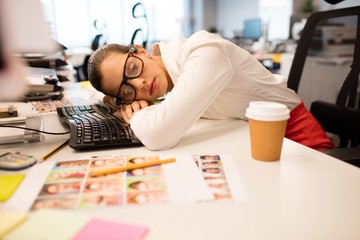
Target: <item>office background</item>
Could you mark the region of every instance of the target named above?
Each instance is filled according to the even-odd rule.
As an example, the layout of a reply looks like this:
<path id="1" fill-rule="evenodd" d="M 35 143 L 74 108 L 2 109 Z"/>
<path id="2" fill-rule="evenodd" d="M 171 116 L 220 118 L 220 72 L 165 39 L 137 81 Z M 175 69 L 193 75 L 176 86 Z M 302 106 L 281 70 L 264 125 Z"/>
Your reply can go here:
<path id="1" fill-rule="evenodd" d="M 358 169 L 312 149 L 307 148 L 285 138 L 281 161 L 270 164 L 252 160 L 250 153 L 250 140 L 248 136 L 248 127 L 245 122 L 236 120 L 223 120 L 215 121 L 201 119 L 176 147 L 160 153 L 166 155 L 207 152 L 211 149 L 211 153 L 228 153 L 234 156 L 236 167 L 240 172 L 251 200 L 244 204 L 236 204 L 232 202 L 209 202 L 198 204 L 155 205 L 126 208 L 110 208 L 68 211 L 75 218 L 81 216 L 101 218 L 128 223 L 140 224 L 149 227 L 150 231 L 148 239 L 259 239 L 359 239 L 360 233 L 358 225 L 360 221 L 360 173 Z M 91 1 L 79 0 L 55 0 L 42 3 L 47 4 L 47 19 L 51 18 L 49 25 L 58 41 L 69 47 L 89 46 L 94 36 L 105 29 L 96 29 L 91 26 L 95 18 L 102 22 L 101 17 L 113 16 L 121 22 L 107 22 L 108 41 L 128 43 L 134 30 L 143 24 L 142 19 L 133 19 L 131 9 L 138 2 L 134 1 L 95 0 Z M 243 24 L 243 20 L 253 18 L 253 15 L 245 15 L 249 10 L 240 11 L 233 9 L 238 5 L 245 10 L 256 1 L 194 1 L 201 11 L 195 11 L 194 5 L 186 5 L 181 1 L 178 6 L 173 0 L 169 6 L 166 1 L 162 2 L 168 18 L 163 17 L 158 10 L 158 0 L 152 9 L 146 6 L 148 17 L 151 22 L 151 32 L 155 29 L 162 32 L 151 33 L 150 41 L 180 33 L 190 33 L 199 29 L 206 29 L 212 27 L 214 22 L 219 33 L 230 38 L 233 31 Z M 68 145 L 46 162 L 35 166 L 30 177 L 26 177 L 24 182 L 8 202 L 0 204 L 0 210 L 24 210 L 38 191 L 48 172 L 40 168 L 56 161 L 83 158 L 85 152 L 75 152 Z M 65 136 L 46 136 L 45 141 L 31 144 L 1 146 L 5 150 L 18 150 L 32 154 L 39 158 L 64 140 Z M 56 114 L 44 114 L 44 130 L 60 132 L 64 130 L 57 118 Z M 82 84 L 65 81 L 63 85 L 69 87 L 64 93 L 78 97 L 77 90 L 84 91 L 86 97 L 88 93 Z M 55 221 L 44 222 L 36 225 L 40 230 L 24 232 L 27 234 L 42 233 L 42 229 L 50 229 Z M 168 10 L 174 8 L 183 14 L 189 9 L 190 18 L 174 17 L 175 13 Z M 132 154 L 147 155 L 153 154 L 145 148 L 131 149 Z M 129 149 L 106 150 L 106 154 L 129 154 Z M 358 5 L 358 1 L 348 0 L 336 8 L 352 5 Z M 65 19 L 71 25 L 61 26 L 60 21 Z M 65 232 L 66 228 L 60 228 L 58 224 L 55 228 Z M 149 16 L 156 13 L 156 21 Z M 228 11 L 220 13 L 226 5 Z M 331 65 L 326 68 L 338 70 Z M 319 73 L 331 74 L 324 70 Z M 329 79 L 322 74 L 322 79 Z M 60 9 L 64 15 L 59 16 Z M 65 31 L 71 28 L 70 33 Z"/>
<path id="2" fill-rule="evenodd" d="M 285 39 L 289 38 L 290 16 L 308 16 L 302 10 L 307 1 L 303 0 L 254 0 L 250 1 L 244 0 L 148 0 L 144 1 L 130 0 L 42 0 L 45 12 L 45 18 L 55 39 L 69 48 L 90 46 L 92 39 L 99 33 L 103 34 L 107 42 L 129 43 L 135 29 L 144 27 L 145 23 L 144 18 L 133 18 L 131 10 L 136 3 L 140 2 L 144 5 L 149 25 L 149 43 L 175 35 L 189 36 L 194 32 L 202 29 L 215 31 L 227 38 L 232 38 L 243 30 L 245 19 L 261 18 L 264 27 L 268 29 L 268 36 L 270 40 Z M 359 5 L 358 0 L 347 0 L 336 5 L 331 5 L 321 0 L 312 0 L 314 10 L 327 10 Z M 138 8 L 136 14 L 142 16 L 142 9 Z M 97 20 L 97 28 L 92 24 Z"/>

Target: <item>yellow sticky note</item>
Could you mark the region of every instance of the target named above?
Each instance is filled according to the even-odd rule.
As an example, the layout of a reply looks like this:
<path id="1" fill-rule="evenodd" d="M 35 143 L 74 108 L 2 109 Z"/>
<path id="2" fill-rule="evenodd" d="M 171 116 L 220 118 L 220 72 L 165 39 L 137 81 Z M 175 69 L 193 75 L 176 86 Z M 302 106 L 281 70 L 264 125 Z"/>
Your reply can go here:
<path id="1" fill-rule="evenodd" d="M 5 211 L 1 210 L 0 213 L 0 239 L 12 230 L 14 229 L 25 220 L 27 216 L 26 214 L 8 211 Z"/>
<path id="2" fill-rule="evenodd" d="M 24 178 L 25 176 L 25 174 L 10 174 L 8 175 L 1 175 L 0 178 L 0 202 L 3 202 L 7 200 L 13 193 L 17 188 Z"/>
<path id="3" fill-rule="evenodd" d="M 28 216 L 28 218 L 25 222 L 5 236 L 2 240 L 27 239 L 55 240 L 59 240 L 70 239 L 82 229 L 91 219 L 87 217 L 69 213 L 65 211 L 50 209 L 39 209 L 41 210 L 32 211 Z"/>

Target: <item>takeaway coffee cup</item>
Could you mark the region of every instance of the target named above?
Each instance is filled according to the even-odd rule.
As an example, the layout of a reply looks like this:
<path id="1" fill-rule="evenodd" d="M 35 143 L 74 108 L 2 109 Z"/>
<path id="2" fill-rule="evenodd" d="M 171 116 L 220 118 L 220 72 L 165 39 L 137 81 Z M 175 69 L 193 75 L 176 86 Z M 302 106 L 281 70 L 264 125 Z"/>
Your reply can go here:
<path id="1" fill-rule="evenodd" d="M 275 161 L 280 159 L 282 146 L 286 128 L 287 122 L 290 116 L 290 112 L 286 105 L 281 104 L 277 103 L 260 101 L 251 102 L 246 110 L 246 117 L 248 118 L 249 122 L 251 149 L 252 158 L 262 161 Z"/>

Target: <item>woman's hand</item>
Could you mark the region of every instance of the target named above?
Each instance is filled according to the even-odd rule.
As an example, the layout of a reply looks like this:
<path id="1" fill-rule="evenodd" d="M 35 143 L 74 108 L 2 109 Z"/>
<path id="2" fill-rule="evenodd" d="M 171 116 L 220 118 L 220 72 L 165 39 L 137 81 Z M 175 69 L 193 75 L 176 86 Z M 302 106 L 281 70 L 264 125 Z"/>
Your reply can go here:
<path id="1" fill-rule="evenodd" d="M 140 101 L 135 101 L 131 104 L 127 105 L 122 105 L 114 114 L 117 118 L 121 118 L 122 119 L 126 122 L 129 123 L 130 120 L 134 113 L 151 105 L 153 105 L 153 103 L 145 100 L 138 100 Z"/>

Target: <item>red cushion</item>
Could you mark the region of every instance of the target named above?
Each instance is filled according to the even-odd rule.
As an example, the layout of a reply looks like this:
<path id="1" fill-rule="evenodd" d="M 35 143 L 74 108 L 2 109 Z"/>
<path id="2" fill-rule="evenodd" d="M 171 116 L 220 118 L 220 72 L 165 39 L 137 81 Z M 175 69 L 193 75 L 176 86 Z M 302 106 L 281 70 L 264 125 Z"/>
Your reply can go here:
<path id="1" fill-rule="evenodd" d="M 334 143 L 326 136 L 325 132 L 321 126 L 312 114 L 307 110 L 302 102 L 290 112 L 290 118 L 288 121 L 285 137 L 292 140 L 309 147 L 320 151 L 334 148 Z"/>

